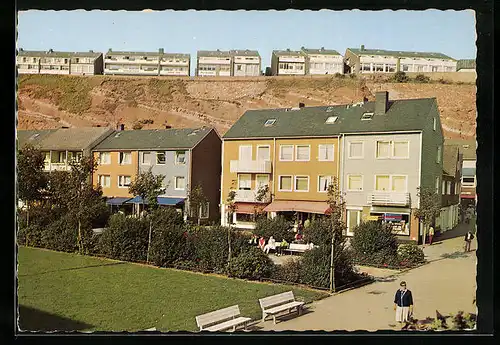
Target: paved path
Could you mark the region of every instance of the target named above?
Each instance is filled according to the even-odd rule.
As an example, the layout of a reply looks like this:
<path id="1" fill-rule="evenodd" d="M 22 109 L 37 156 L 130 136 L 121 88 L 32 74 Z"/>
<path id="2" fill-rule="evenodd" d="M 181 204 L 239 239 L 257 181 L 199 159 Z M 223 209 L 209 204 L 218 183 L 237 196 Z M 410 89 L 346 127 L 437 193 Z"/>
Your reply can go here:
<path id="1" fill-rule="evenodd" d="M 475 251 L 463 254 L 463 236 L 457 236 L 437 243 L 424 248 L 426 256 L 431 263 L 412 270 L 400 273 L 366 286 L 323 299 L 308 306 L 308 312 L 297 318 L 295 314 L 280 318 L 275 326 L 272 321 L 260 322 L 253 327 L 257 330 L 295 330 L 299 331 L 312 330 L 367 330 L 371 331 L 389 329 L 396 329 L 393 308 L 393 298 L 401 280 L 405 280 L 409 289 L 413 292 L 415 306 L 413 315 L 417 319 L 423 319 L 436 316 L 436 310 L 445 315 L 462 310 L 466 312 L 476 313 L 476 308 L 472 302 L 476 287 L 476 262 Z M 462 232 L 462 227 L 450 231 Z M 476 248 L 475 238 L 472 249 Z"/>

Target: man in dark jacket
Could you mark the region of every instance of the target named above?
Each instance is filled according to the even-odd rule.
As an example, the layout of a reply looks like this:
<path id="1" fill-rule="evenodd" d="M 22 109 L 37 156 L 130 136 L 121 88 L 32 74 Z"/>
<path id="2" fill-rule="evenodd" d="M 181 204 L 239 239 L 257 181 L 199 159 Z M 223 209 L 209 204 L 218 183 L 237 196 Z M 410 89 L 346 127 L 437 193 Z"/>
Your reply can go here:
<path id="1" fill-rule="evenodd" d="M 464 240 L 465 240 L 465 252 L 470 252 L 471 242 L 474 237 L 474 236 L 470 230 L 466 233 Z"/>
<path id="2" fill-rule="evenodd" d="M 395 295 L 394 302 L 394 309 L 396 312 L 396 320 L 400 325 L 403 323 L 408 323 L 411 316 L 413 312 L 413 300 L 411 291 L 406 288 L 406 282 L 402 281 L 400 284 L 400 289 L 398 289 Z"/>

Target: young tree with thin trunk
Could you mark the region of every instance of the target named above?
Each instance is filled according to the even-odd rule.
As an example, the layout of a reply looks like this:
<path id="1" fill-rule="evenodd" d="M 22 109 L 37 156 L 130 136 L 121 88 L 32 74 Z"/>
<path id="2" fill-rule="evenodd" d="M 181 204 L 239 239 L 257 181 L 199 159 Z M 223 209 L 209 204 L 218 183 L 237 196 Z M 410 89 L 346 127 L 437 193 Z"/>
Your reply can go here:
<path id="1" fill-rule="evenodd" d="M 208 200 L 204 194 L 203 188 L 200 183 L 193 188 L 189 190 L 188 195 L 189 207 L 191 211 L 189 215 L 193 216 L 193 211 L 196 218 L 197 218 L 198 227 L 201 223 L 201 210 L 206 204 Z"/>
<path id="2" fill-rule="evenodd" d="M 422 244 L 425 244 L 426 232 L 429 227 L 433 224 L 437 216 L 439 216 L 441 211 L 441 196 L 435 192 L 433 188 L 423 188 L 417 187 L 417 195 L 420 199 L 419 208 L 415 208 L 413 209 L 415 217 L 416 217 L 424 224 Z"/>
<path id="3" fill-rule="evenodd" d="M 232 189 L 228 194 L 226 201 L 228 210 L 228 249 L 229 247 L 228 254 L 228 263 L 231 259 L 231 227 L 232 225 L 233 215 L 236 210 L 236 206 L 234 201 L 236 196 L 236 192 Z"/>

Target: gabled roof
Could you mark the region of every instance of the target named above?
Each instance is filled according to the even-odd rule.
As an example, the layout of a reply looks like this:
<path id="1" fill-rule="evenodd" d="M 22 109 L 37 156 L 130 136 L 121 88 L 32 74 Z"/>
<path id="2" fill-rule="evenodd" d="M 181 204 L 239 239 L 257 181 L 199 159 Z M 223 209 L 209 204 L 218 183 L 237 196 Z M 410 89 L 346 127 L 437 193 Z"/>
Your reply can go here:
<path id="1" fill-rule="evenodd" d="M 302 48 L 302 51 L 306 54 L 326 55 L 340 55 L 340 53 L 335 50 L 323 49 L 325 48 L 318 49 L 314 49 Z"/>
<path id="2" fill-rule="evenodd" d="M 457 168 L 459 157 L 458 158 L 459 152 L 459 147 L 456 145 L 445 145 L 443 149 L 443 173 L 449 176 L 455 176 L 457 169 Z"/>
<path id="3" fill-rule="evenodd" d="M 454 145 L 458 146 L 458 147 L 460 151 L 463 155 L 463 160 L 476 160 L 476 151 L 477 145 L 475 140 L 469 140 L 451 139 L 447 139 L 443 142 L 445 146 Z"/>
<path id="4" fill-rule="evenodd" d="M 26 145 L 29 144 L 33 146 L 38 146 L 41 141 L 52 133 L 58 129 L 47 129 L 45 130 L 17 130 L 18 147 L 21 148 Z"/>
<path id="5" fill-rule="evenodd" d="M 61 57 L 65 58 L 78 57 L 86 57 L 97 58 L 103 54 L 99 52 L 88 51 L 90 52 L 73 52 L 51 51 L 29 51 L 21 49 L 17 52 L 19 56 L 34 57 Z"/>
<path id="6" fill-rule="evenodd" d="M 440 59 L 451 60 L 456 61 L 456 60 L 446 55 L 441 53 L 431 52 L 418 52 L 400 51 L 396 51 L 377 49 L 367 49 L 365 48 L 362 50 L 358 48 L 348 48 L 351 52 L 358 56 L 363 55 L 370 55 L 389 56 L 400 57 L 419 58 L 436 59 Z"/>
<path id="7" fill-rule="evenodd" d="M 200 50 L 197 52 L 197 56 L 200 57 L 231 57 L 231 52 L 229 51 L 223 51 L 219 50 L 211 51 L 204 50 Z"/>
<path id="8" fill-rule="evenodd" d="M 260 55 L 258 51 L 254 50 L 250 50 L 246 49 L 247 50 L 231 50 L 229 51 L 230 55 L 235 56 L 247 56 L 260 57 Z"/>
<path id="9" fill-rule="evenodd" d="M 277 55 L 275 56 L 280 56 L 297 55 L 304 56 L 304 53 L 301 51 L 295 51 L 288 49 L 286 50 L 273 50 L 272 54 Z"/>
<path id="10" fill-rule="evenodd" d="M 262 138 L 307 136 L 305 137 L 334 136 L 343 133 L 381 132 L 394 131 L 419 131 L 428 126 L 428 118 L 437 106 L 435 98 L 424 98 L 420 99 L 413 99 L 389 101 L 389 109 L 385 115 L 374 115 L 371 120 L 361 120 L 362 115 L 367 112 L 375 112 L 375 102 L 371 101 L 357 106 L 337 105 L 333 106 L 305 107 L 297 110 L 285 109 L 251 110 L 246 111 L 240 118 L 226 133 L 223 137 L 224 139 L 239 138 Z M 331 116 L 337 116 L 336 122 L 327 125 L 325 121 Z M 277 120 L 271 126 L 264 126 L 265 122 L 271 119 Z"/>
<path id="11" fill-rule="evenodd" d="M 167 149 L 189 149 L 194 147 L 213 129 L 206 127 L 191 129 L 163 129 L 141 130 L 133 130 L 115 131 L 98 145 L 93 149 L 97 151 L 110 150 L 144 150 Z"/>
<path id="12" fill-rule="evenodd" d="M 52 133 L 41 140 L 39 144 L 42 150 L 82 150 L 89 149 L 97 141 L 112 132 L 112 129 L 108 127 L 81 127 L 79 128 L 61 128 L 56 130 Z"/>
<path id="13" fill-rule="evenodd" d="M 457 71 L 463 69 L 475 69 L 476 67 L 476 60 L 474 59 L 462 59 L 457 61 Z"/>

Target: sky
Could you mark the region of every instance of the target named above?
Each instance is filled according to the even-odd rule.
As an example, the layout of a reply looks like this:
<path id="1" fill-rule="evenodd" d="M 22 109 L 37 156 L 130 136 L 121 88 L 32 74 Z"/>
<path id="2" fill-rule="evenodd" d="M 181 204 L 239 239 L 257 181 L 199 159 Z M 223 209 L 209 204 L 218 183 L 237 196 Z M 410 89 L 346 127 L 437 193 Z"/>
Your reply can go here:
<path id="1" fill-rule="evenodd" d="M 197 50 L 214 50 L 245 49 L 258 50 L 262 58 L 262 69 L 270 65 L 272 50 L 290 49 L 299 51 L 301 47 L 333 49 L 344 55 L 346 48 L 359 48 L 362 44 L 368 49 L 378 49 L 435 52 L 443 53 L 457 59 L 472 59 L 476 57 L 476 46 L 475 15 L 473 10 L 457 11 L 452 10 L 400 11 L 387 10 L 381 11 L 333 11 L 329 10 L 313 11 L 288 10 L 284 11 L 151 11 L 45 11 L 33 10 L 18 13 L 18 36 L 17 47 L 27 50 L 87 51 L 106 52 L 110 48 L 116 51 L 156 51 L 162 47 L 166 52 L 191 54 L 192 76 L 195 68 Z"/>

